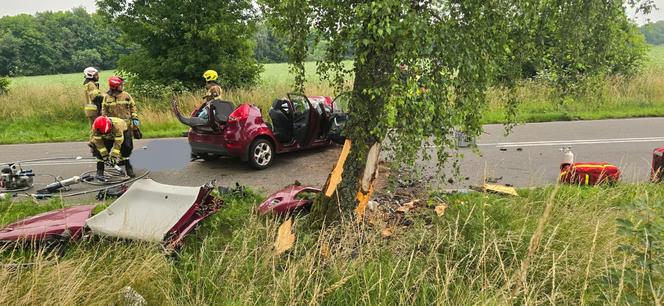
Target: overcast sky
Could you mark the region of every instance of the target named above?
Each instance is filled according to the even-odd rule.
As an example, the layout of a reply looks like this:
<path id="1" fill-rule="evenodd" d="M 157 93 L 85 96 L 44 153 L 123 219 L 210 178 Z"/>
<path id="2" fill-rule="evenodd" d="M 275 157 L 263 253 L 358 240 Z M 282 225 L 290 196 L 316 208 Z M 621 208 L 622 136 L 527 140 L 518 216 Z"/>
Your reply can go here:
<path id="1" fill-rule="evenodd" d="M 24 13 L 31 14 L 43 11 L 54 11 L 69 10 L 75 7 L 82 6 L 89 12 L 93 12 L 96 10 L 95 5 L 95 0 L 0 0 L 0 16 L 11 15 L 16 15 Z"/>
<path id="2" fill-rule="evenodd" d="M 31 14 L 42 11 L 51 11 L 68 10 L 75 7 L 82 6 L 90 12 L 95 11 L 95 0 L 0 0 L 0 16 L 11 15 L 15 15 L 23 13 Z M 656 5 L 660 9 L 647 16 L 651 21 L 655 21 L 664 20 L 664 0 L 655 0 Z M 638 24 L 642 24 L 646 22 L 646 18 L 643 16 L 633 16 L 634 14 L 630 12 L 630 17 L 635 18 Z"/>

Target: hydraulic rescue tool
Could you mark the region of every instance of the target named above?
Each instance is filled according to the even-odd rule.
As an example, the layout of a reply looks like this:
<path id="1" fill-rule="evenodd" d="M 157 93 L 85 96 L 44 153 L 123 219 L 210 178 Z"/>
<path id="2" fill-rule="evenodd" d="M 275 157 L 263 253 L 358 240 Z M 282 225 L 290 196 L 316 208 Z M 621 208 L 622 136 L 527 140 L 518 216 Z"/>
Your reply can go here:
<path id="1" fill-rule="evenodd" d="M 20 164 L 16 163 L 11 163 L 0 169 L 0 188 L 2 188 L 6 191 L 20 191 L 30 189 L 33 185 L 33 178 L 35 175 L 32 170 L 25 170 L 21 168 Z"/>
<path id="2" fill-rule="evenodd" d="M 75 176 L 73 177 L 68 179 L 62 180 L 57 181 L 47 185 L 44 189 L 39 190 L 36 192 L 40 194 L 47 193 L 52 193 L 64 187 L 65 187 L 76 184 L 81 182 L 81 178 L 79 176 Z"/>

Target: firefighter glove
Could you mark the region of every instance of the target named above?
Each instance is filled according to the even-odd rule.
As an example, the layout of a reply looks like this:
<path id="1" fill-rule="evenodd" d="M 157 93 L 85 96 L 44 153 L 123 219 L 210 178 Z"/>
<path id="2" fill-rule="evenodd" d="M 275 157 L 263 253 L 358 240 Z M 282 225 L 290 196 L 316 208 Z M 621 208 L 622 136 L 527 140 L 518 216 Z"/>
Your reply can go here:
<path id="1" fill-rule="evenodd" d="M 111 156 L 109 159 L 110 166 L 111 165 L 113 166 L 119 164 L 120 160 L 120 157 L 116 156 Z"/>

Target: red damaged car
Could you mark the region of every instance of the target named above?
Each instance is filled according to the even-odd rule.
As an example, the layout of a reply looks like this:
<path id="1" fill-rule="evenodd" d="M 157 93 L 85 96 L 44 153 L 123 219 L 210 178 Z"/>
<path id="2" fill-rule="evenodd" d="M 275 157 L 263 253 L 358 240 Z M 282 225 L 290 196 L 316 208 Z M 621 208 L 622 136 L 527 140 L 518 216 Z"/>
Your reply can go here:
<path id="1" fill-rule="evenodd" d="M 173 110 L 179 121 L 190 127 L 188 138 L 193 158 L 211 160 L 223 156 L 239 157 L 244 161 L 248 161 L 255 169 L 264 169 L 270 166 L 276 154 L 326 146 L 344 141 L 341 132 L 347 117 L 338 102 L 343 95 L 333 99 L 329 97 L 317 96 L 308 97 L 300 94 L 288 94 L 287 98 L 276 99 L 268 111 L 271 123 L 265 121 L 258 106 L 243 103 L 236 107 L 231 101 L 214 100 L 193 111 L 190 117 L 182 115 L 175 100 L 172 101 Z"/>

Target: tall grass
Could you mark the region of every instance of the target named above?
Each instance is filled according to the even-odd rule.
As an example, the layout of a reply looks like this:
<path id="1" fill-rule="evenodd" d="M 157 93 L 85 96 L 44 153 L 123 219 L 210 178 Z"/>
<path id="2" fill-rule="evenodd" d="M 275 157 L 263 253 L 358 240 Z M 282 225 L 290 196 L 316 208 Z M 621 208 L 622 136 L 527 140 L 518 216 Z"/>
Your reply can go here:
<path id="1" fill-rule="evenodd" d="M 629 264 L 638 254 L 623 253 L 624 246 L 631 240 L 617 234 L 616 218 L 640 214 L 626 208 L 637 200 L 652 204 L 664 195 L 661 186 L 640 185 L 611 188 L 546 188 L 522 192 L 523 198 L 509 198 L 482 194 L 443 196 L 449 207 L 444 216 L 439 218 L 430 208 L 420 208 L 401 217 L 389 218 L 379 215 L 370 223 L 347 222 L 315 231 L 302 225 L 307 219 L 296 219 L 295 228 L 297 238 L 294 248 L 284 255 L 274 255 L 273 244 L 280 220 L 256 216 L 252 209 L 260 197 L 227 199 L 227 205 L 187 239 L 178 256 L 169 260 L 156 247 L 134 242 L 109 242 L 90 240 L 73 246 L 62 258 L 44 254 L 31 257 L 32 267 L 0 270 L 0 281 L 5 285 L 0 291 L 0 302 L 14 304 L 122 304 L 122 288 L 129 285 L 153 304 L 203 305 L 268 304 L 328 304 L 339 305 L 362 304 L 462 305 L 473 304 L 598 304 L 605 303 L 660 304 L 664 296 L 664 279 L 656 279 L 653 287 L 640 287 L 648 294 L 636 300 L 625 300 L 633 288 L 625 285 L 628 279 L 619 277 L 616 282 L 606 281 L 613 272 L 642 271 Z M 4 252 L 3 263 L 26 261 L 19 256 Z M 381 229 L 386 226 L 393 228 L 393 235 L 387 238 L 381 237 Z M 550 215 L 543 219 L 546 203 L 550 203 Z M 661 260 L 661 253 L 652 256 Z"/>
<path id="2" fill-rule="evenodd" d="M 561 102 L 552 95 L 552 89 L 536 81 L 523 82 L 518 88 L 519 112 L 517 120 L 521 122 L 638 117 L 651 116 L 664 116 L 664 47 L 652 47 L 647 66 L 642 73 L 632 78 L 614 77 L 600 84 L 598 89 L 585 95 L 569 98 Z M 0 143 L 14 143 L 48 141 L 85 140 L 88 134 L 86 121 L 82 109 L 84 105 L 80 74 L 14 78 L 10 93 L 0 97 Z M 239 90 L 227 93 L 225 98 L 236 103 L 252 103 L 262 108 L 264 115 L 275 98 L 284 96 L 292 90 L 293 75 L 289 74 L 287 64 L 266 64 L 259 85 L 251 89 Z M 150 137 L 176 136 L 186 129 L 174 117 L 170 110 L 169 94 L 165 93 L 163 99 L 144 99 L 136 96 L 145 136 Z M 484 114 L 485 123 L 505 123 L 505 93 L 495 88 L 488 92 L 490 103 Z M 321 81 L 315 72 L 315 63 L 307 63 L 306 68 L 309 81 L 304 92 L 311 95 L 334 95 L 334 90 L 326 83 Z M 202 90 L 181 95 L 181 108 L 187 112 L 200 102 Z M 111 75 L 113 71 L 103 71 L 102 81 Z"/>

